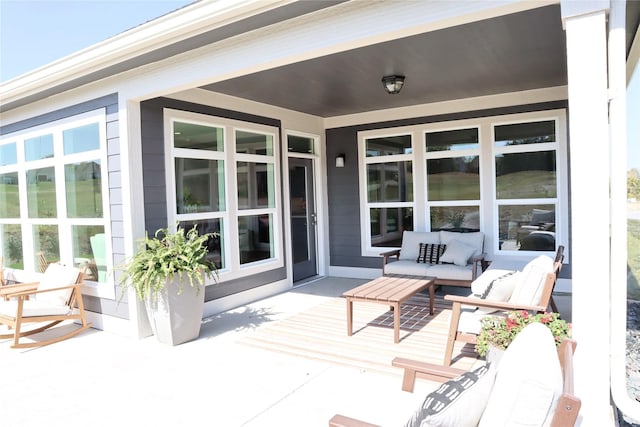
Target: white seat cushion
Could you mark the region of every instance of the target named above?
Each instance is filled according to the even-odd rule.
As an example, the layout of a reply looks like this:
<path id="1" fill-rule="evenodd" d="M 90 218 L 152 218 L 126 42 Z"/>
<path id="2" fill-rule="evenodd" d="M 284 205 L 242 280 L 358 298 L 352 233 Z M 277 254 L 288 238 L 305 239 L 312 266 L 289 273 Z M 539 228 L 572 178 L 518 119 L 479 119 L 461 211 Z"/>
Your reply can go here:
<path id="1" fill-rule="evenodd" d="M 433 264 L 428 267 L 426 275 L 443 279 L 458 280 L 466 280 L 470 281 L 472 278 L 472 265 L 468 265 L 463 267 L 451 264 Z"/>
<path id="2" fill-rule="evenodd" d="M 533 323 L 526 326 L 516 337 L 504 353 L 497 368 L 495 382 L 478 427 L 508 426 L 512 427 L 549 426 L 554 411 L 563 388 L 562 375 L 554 338 L 549 328 L 539 323 Z"/>
<path id="3" fill-rule="evenodd" d="M 404 260 L 394 261 L 386 264 L 384 268 L 384 274 L 402 274 L 420 276 L 428 276 L 427 272 L 430 264 L 418 263 L 414 260 Z"/>
<path id="4" fill-rule="evenodd" d="M 440 243 L 440 236 L 439 232 L 424 232 L 404 231 L 403 234 L 401 250 L 399 259 L 404 260 L 411 260 L 415 262 L 417 260 L 419 253 L 419 247 L 420 243 L 428 243 L 435 244 Z"/>
<path id="5" fill-rule="evenodd" d="M 80 272 L 77 268 L 66 266 L 56 263 L 52 263 L 47 268 L 38 285 L 38 290 L 45 290 L 74 284 L 77 282 Z M 38 294 L 36 297 L 37 301 L 46 302 L 53 305 L 66 305 L 73 289 L 69 288 L 61 291 L 55 291 Z"/>
<path id="6" fill-rule="evenodd" d="M 53 315 L 65 315 L 69 314 L 71 310 L 68 306 L 64 305 L 50 304 L 50 303 L 34 300 L 26 300 L 23 304 L 23 310 L 22 317 L 31 317 Z M 17 309 L 18 300 L 10 300 L 8 301 L 0 301 L 0 315 L 16 319 Z"/>

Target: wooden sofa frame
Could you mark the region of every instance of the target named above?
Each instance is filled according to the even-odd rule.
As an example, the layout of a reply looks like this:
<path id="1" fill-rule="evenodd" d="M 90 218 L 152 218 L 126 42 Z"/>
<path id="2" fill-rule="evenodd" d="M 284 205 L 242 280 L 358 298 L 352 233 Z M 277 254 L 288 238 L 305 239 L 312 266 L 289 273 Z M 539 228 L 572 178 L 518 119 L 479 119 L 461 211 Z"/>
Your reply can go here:
<path id="1" fill-rule="evenodd" d="M 574 395 L 573 357 L 576 346 L 576 341 L 565 337 L 558 350 L 558 356 L 563 378 L 563 392 L 558 401 L 551 423 L 551 427 L 574 427 L 581 405 L 580 399 Z M 392 362 L 393 366 L 398 367 L 404 370 L 402 385 L 403 390 L 413 392 L 415 380 L 418 377 L 443 382 L 456 377 L 465 372 L 459 369 L 396 357 Z M 337 414 L 329 422 L 329 427 L 380 427 L 377 425 Z"/>

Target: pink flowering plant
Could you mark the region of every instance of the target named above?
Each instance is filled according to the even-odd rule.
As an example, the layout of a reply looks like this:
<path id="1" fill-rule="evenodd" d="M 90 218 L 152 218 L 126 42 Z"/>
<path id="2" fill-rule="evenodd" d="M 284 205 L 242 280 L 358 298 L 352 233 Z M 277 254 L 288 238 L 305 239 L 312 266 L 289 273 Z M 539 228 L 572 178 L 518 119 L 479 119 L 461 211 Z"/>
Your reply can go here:
<path id="1" fill-rule="evenodd" d="M 571 331 L 571 325 L 564 320 L 560 319 L 560 314 L 552 312 L 548 313 L 531 314 L 527 311 L 521 310 L 509 312 L 506 316 L 487 316 L 481 320 L 481 332 L 477 339 L 476 348 L 477 353 L 483 357 L 487 354 L 489 346 L 492 345 L 500 349 L 506 349 L 510 344 L 518 333 L 527 325 L 531 323 L 541 323 L 547 326 L 551 331 L 558 347 L 565 337 L 570 337 Z"/>

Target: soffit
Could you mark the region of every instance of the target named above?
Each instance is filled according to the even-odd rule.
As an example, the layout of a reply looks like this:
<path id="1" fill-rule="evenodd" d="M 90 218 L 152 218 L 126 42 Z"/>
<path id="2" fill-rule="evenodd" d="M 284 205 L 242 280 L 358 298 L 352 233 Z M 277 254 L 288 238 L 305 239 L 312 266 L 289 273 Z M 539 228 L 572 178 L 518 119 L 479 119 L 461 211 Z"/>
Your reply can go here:
<path id="1" fill-rule="evenodd" d="M 382 43 L 313 59 L 207 85 L 203 89 L 277 106 L 322 117 L 330 117 L 376 110 L 540 88 L 567 85 L 566 48 L 565 34 L 562 25 L 559 5 L 552 5 Z M 383 91 L 381 77 L 388 74 L 401 74 L 406 76 L 405 86 L 400 94 L 390 96 Z"/>

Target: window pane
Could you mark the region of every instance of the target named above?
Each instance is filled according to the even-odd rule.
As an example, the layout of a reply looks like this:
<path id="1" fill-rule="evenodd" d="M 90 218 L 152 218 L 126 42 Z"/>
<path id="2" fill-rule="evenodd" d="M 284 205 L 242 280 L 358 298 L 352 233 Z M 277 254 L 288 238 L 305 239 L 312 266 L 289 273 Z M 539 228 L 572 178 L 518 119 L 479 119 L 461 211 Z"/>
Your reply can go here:
<path id="1" fill-rule="evenodd" d="M 399 136 L 393 136 L 378 138 L 366 139 L 366 156 L 371 157 L 391 155 L 408 154 L 412 153 L 411 135 L 403 135 Z"/>
<path id="2" fill-rule="evenodd" d="M 23 257 L 22 234 L 21 225 L 15 224 L 0 224 L 0 252 L 4 255 L 3 263 L 5 267 L 17 269 L 23 269 L 24 267 Z"/>
<path id="3" fill-rule="evenodd" d="M 506 146 L 530 144 L 540 143 L 555 142 L 556 138 L 555 121 L 544 121 L 542 122 L 524 123 L 496 126 L 494 130 L 495 134 L 494 138 L 496 146 Z"/>
<path id="4" fill-rule="evenodd" d="M 273 219 L 271 214 L 263 214 L 261 215 L 242 216 L 238 218 L 239 234 L 240 263 L 244 264 L 257 261 L 269 259 L 274 257 L 274 243 L 272 233 L 273 228 L 272 223 Z"/>
<path id="5" fill-rule="evenodd" d="M 274 155 L 273 148 L 273 137 L 274 136 L 244 131 L 236 131 L 236 152 L 239 153 L 254 154 L 272 156 Z"/>
<path id="6" fill-rule="evenodd" d="M 188 158 L 175 158 L 176 192 L 177 214 L 205 212 L 216 212 L 225 210 L 224 200 L 225 196 L 224 161 L 220 160 L 190 159 Z"/>
<path id="7" fill-rule="evenodd" d="M 369 164 L 367 166 L 368 192 L 368 202 L 404 202 L 413 201 L 413 186 L 412 165 L 412 161 L 403 161 L 401 162 L 396 162 Z"/>
<path id="8" fill-rule="evenodd" d="M 499 244 L 500 250 L 521 250 L 544 251 L 556 251 L 555 232 L 556 217 L 554 204 L 541 204 L 539 205 L 499 205 Z"/>
<path id="9" fill-rule="evenodd" d="M 371 243 L 373 247 L 401 247 L 402 237 L 403 230 L 413 231 L 413 208 L 402 207 L 396 208 L 370 208 Z"/>
<path id="10" fill-rule="evenodd" d="M 453 158 L 427 159 L 427 178 L 428 200 L 433 201 L 456 200 L 480 200 L 480 189 L 479 156 L 466 156 Z"/>
<path id="11" fill-rule="evenodd" d="M 8 144 L 0 145 L 0 166 L 12 165 L 17 163 L 17 152 L 16 143 L 10 143 Z"/>
<path id="12" fill-rule="evenodd" d="M 103 218 L 102 190 L 101 171 L 100 161 L 91 161 L 65 165 L 65 181 L 67 212 L 68 217 L 73 218 Z"/>
<path id="13" fill-rule="evenodd" d="M 53 137 L 52 133 L 47 135 L 46 135 L 24 140 L 25 150 L 25 157 L 26 161 L 30 161 L 48 158 L 53 158 Z"/>
<path id="14" fill-rule="evenodd" d="M 39 252 L 42 252 L 48 263 L 60 261 L 59 241 L 58 226 L 54 225 L 33 225 L 34 247 L 34 259 L 36 267 L 38 266 L 38 261 L 37 256 Z"/>
<path id="15" fill-rule="evenodd" d="M 478 135 L 478 128 L 474 128 L 470 129 L 466 129 L 447 131 L 425 133 L 425 135 L 427 152 L 442 151 L 463 150 L 468 149 L 475 149 L 479 148 Z"/>
<path id="16" fill-rule="evenodd" d="M 18 187 L 18 172 L 12 173 L 0 174 L 0 218 L 20 218 L 20 211 Z"/>
<path id="17" fill-rule="evenodd" d="M 479 207 L 475 206 L 448 206 L 444 207 L 430 207 L 430 222 L 432 231 L 449 230 L 467 232 L 480 231 L 479 214 Z"/>
<path id="18" fill-rule="evenodd" d="M 272 208 L 275 207 L 275 192 L 274 165 L 265 163 L 241 162 L 237 162 L 238 209 Z"/>
<path id="19" fill-rule="evenodd" d="M 45 168 L 30 170 L 26 172 L 27 184 L 27 195 L 29 218 L 53 218 L 57 216 L 55 182 L 55 174 L 53 166 Z"/>
<path id="20" fill-rule="evenodd" d="M 64 154 L 66 155 L 94 150 L 98 150 L 100 147 L 100 135 L 98 122 L 76 128 L 63 131 L 63 140 Z"/>
<path id="21" fill-rule="evenodd" d="M 225 255 L 222 249 L 224 247 L 223 220 L 215 218 L 217 219 L 209 219 L 193 221 L 183 221 L 179 223 L 179 227 L 188 230 L 192 229 L 195 224 L 199 235 L 207 233 L 216 233 L 216 235 L 207 241 L 208 252 L 207 259 L 214 263 L 218 269 L 225 268 Z"/>
<path id="22" fill-rule="evenodd" d="M 72 226 L 72 233 L 73 257 L 73 264 L 79 268 L 86 267 L 87 280 L 103 282 L 107 281 L 107 260 L 105 236 L 103 226 Z"/>
<path id="23" fill-rule="evenodd" d="M 314 139 L 312 138 L 298 136 L 288 135 L 288 152 L 307 153 L 314 154 Z"/>
<path id="24" fill-rule="evenodd" d="M 224 151 L 224 135 L 223 128 L 200 125 L 190 123 L 174 122 L 174 147 L 179 148 L 183 148 L 204 150 L 217 151 L 221 152 Z"/>
<path id="25" fill-rule="evenodd" d="M 553 198 L 557 196 L 556 171 L 556 151 L 543 151 L 539 152 L 519 153 L 496 155 L 496 193 L 498 199 L 531 198 Z"/>

